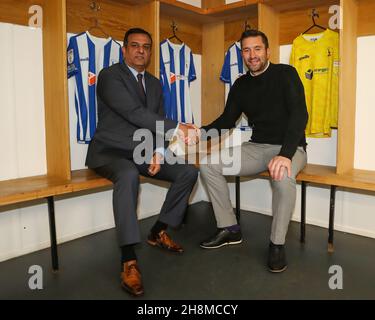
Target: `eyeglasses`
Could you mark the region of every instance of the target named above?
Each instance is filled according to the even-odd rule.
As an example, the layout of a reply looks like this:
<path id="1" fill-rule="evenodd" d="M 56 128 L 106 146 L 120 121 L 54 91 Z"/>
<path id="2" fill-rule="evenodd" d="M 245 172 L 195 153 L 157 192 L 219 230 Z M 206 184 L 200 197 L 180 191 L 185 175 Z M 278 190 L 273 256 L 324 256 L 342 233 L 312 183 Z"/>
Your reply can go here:
<path id="1" fill-rule="evenodd" d="M 132 49 L 136 50 L 137 48 L 137 50 L 141 48 L 142 47 L 144 51 L 150 51 L 152 46 L 151 44 L 143 44 L 143 45 L 139 43 L 135 42 L 131 42 L 129 45 Z"/>

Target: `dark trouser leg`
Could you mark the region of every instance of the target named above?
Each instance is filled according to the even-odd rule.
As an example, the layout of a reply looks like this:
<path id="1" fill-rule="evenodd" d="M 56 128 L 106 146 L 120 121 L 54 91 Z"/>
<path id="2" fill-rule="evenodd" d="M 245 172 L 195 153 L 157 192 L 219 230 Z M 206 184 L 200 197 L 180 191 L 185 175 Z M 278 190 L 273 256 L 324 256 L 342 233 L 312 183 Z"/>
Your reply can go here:
<path id="1" fill-rule="evenodd" d="M 132 244 L 140 242 L 140 233 L 138 224 L 138 220 L 136 212 L 139 186 L 139 172 L 136 166 L 132 161 L 125 159 L 120 159 L 112 163 L 95 169 L 98 174 L 110 180 L 114 183 L 113 192 L 113 208 L 115 221 L 119 244 L 121 246 Z"/>
<path id="2" fill-rule="evenodd" d="M 172 182 L 160 212 L 159 221 L 171 226 L 174 227 L 178 226 L 183 220 L 188 203 L 191 192 L 196 182 L 198 175 L 198 169 L 192 165 L 180 164 L 168 165 L 170 164 L 161 164 L 161 170 L 152 178 Z M 150 165 L 144 164 L 142 165 L 136 165 L 139 171 L 142 175 L 150 177 L 147 170 Z"/>

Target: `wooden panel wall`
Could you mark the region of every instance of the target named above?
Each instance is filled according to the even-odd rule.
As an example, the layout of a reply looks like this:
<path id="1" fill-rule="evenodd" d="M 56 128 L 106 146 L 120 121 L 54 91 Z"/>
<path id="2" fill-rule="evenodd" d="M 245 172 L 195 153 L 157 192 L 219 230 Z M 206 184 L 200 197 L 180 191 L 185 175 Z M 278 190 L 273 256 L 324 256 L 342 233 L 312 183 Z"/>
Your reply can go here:
<path id="1" fill-rule="evenodd" d="M 343 28 L 340 33 L 341 73 L 339 89 L 340 95 L 339 111 L 338 136 L 337 165 L 337 173 L 342 174 L 347 172 L 354 168 L 355 135 L 355 120 L 356 98 L 356 85 L 357 47 L 357 27 L 358 25 L 357 16 L 358 9 L 356 0 L 341 0 L 341 5 L 343 13 L 342 22 Z"/>
<path id="2" fill-rule="evenodd" d="M 312 8 L 307 9 L 301 9 L 285 12 L 280 13 L 280 28 L 279 39 L 280 45 L 292 44 L 293 40 L 312 25 L 312 20 L 310 16 Z M 328 22 L 330 17 L 329 10 L 329 6 L 325 5 L 323 6 L 315 7 L 320 17 L 316 19 L 316 23 L 324 27 L 328 27 Z M 313 32 L 318 32 L 322 29 L 315 28 L 310 31 Z"/>
<path id="3" fill-rule="evenodd" d="M 44 70 L 44 85 L 45 107 L 47 166 L 48 176 L 66 179 L 70 179 L 70 155 L 68 113 L 66 51 L 66 24 L 65 15 L 66 9 L 65 4 L 65 0 L 47 0 L 44 6 L 43 48 Z"/>
<path id="4" fill-rule="evenodd" d="M 202 0 L 202 8 L 205 9 L 217 7 L 225 4 L 225 0 Z"/>
<path id="5" fill-rule="evenodd" d="M 362 36 L 375 35 L 375 1 L 373 0 L 362 0 L 358 2 L 358 36 Z"/>
<path id="6" fill-rule="evenodd" d="M 201 109 L 202 115 L 202 125 L 208 124 L 217 118 L 222 112 L 224 108 L 224 97 L 225 99 L 224 85 L 220 80 L 220 74 L 224 56 L 224 22 L 219 22 L 217 23 L 208 24 L 203 26 L 203 45 L 202 68 L 202 105 Z"/>
<path id="7" fill-rule="evenodd" d="M 161 13 L 160 22 L 160 40 L 162 41 L 167 38 L 168 38 L 173 34 L 171 26 L 174 20 L 178 29 L 176 33 L 179 38 L 191 48 L 194 54 L 202 54 L 202 25 L 193 21 L 180 17 L 172 16 Z"/>
<path id="8" fill-rule="evenodd" d="M 28 12 L 30 6 L 35 5 L 39 5 L 43 7 L 45 0 L 0 0 L 0 21 L 3 22 L 21 25 L 28 25 L 29 18 L 30 16 Z"/>
<path id="9" fill-rule="evenodd" d="M 260 3 L 258 7 L 259 9 L 258 13 L 259 21 L 259 30 L 265 33 L 267 37 L 269 42 L 270 52 L 270 61 L 274 63 L 279 63 L 280 58 L 279 33 L 279 14 L 272 8 L 266 5 Z"/>
<path id="10" fill-rule="evenodd" d="M 95 24 L 95 18 L 97 18 L 100 26 L 104 31 L 107 34 L 117 40 L 123 40 L 125 32 L 130 28 L 135 26 L 137 21 L 137 16 L 134 12 L 134 6 L 124 4 L 119 2 L 108 0 L 101 0 L 100 3 L 101 9 L 98 11 L 91 10 L 89 6 L 90 1 L 74 0 L 66 0 L 67 4 L 67 32 L 74 33 L 80 33 L 86 31 Z M 97 29 L 93 29 L 90 33 L 99 37 L 107 37 L 104 33 Z"/>
<path id="11" fill-rule="evenodd" d="M 225 27 L 224 44 L 225 50 L 235 42 L 239 40 L 243 31 L 245 30 L 245 20 L 249 24 L 251 28 L 256 29 L 258 28 L 258 21 L 257 17 L 248 17 L 250 18 L 246 19 L 231 21 L 225 22 Z"/>

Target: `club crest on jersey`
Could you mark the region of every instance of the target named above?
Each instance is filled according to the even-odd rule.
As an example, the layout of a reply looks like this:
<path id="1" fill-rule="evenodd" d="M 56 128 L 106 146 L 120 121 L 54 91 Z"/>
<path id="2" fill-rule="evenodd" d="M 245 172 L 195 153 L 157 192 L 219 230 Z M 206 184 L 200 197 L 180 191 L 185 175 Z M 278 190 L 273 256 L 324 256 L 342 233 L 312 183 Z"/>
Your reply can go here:
<path id="1" fill-rule="evenodd" d="M 68 52 L 67 57 L 68 55 L 68 63 L 71 64 L 74 62 L 74 50 L 72 49 L 71 48 Z"/>
<path id="2" fill-rule="evenodd" d="M 172 84 L 176 82 L 176 75 L 173 73 L 171 73 L 170 76 L 170 83 Z"/>
<path id="3" fill-rule="evenodd" d="M 95 74 L 91 72 L 89 72 L 88 75 L 88 85 L 91 86 L 95 85 L 96 83 L 96 74 Z"/>
<path id="4" fill-rule="evenodd" d="M 310 69 L 306 71 L 305 74 L 306 79 L 311 80 L 313 79 L 314 71 Z"/>

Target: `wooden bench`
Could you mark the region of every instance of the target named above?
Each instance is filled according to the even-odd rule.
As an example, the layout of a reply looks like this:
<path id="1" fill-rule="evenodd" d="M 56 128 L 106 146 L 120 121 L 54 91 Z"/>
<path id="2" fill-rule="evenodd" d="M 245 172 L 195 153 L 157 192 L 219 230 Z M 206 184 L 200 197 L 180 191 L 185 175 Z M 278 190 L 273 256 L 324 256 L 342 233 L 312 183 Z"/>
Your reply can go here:
<path id="1" fill-rule="evenodd" d="M 54 203 L 54 197 L 59 195 L 70 194 L 82 191 L 93 190 L 111 186 L 113 184 L 108 180 L 100 177 L 90 170 L 78 170 L 72 172 L 72 176 L 70 180 L 63 180 L 49 177 L 45 175 L 4 181 L 0 181 L 0 206 L 15 204 L 40 199 L 46 199 L 48 204 L 49 223 L 50 233 L 52 265 L 53 270 L 57 271 L 59 267 L 58 260 Z M 333 236 L 335 201 L 336 188 L 341 187 L 364 190 L 375 191 L 375 175 L 373 172 L 361 170 L 354 170 L 345 175 L 336 175 L 334 167 L 308 164 L 305 168 L 297 177 L 297 181 L 301 182 L 302 193 L 301 198 L 301 233 L 300 238 L 301 242 L 305 242 L 306 202 L 306 187 L 307 183 L 311 183 L 331 186 L 331 192 L 329 214 L 329 226 L 328 251 L 333 253 Z M 240 220 L 240 177 L 235 177 L 236 189 L 236 211 L 237 219 Z M 259 178 L 268 178 L 268 172 L 264 172 L 254 177 Z M 140 183 L 151 182 L 151 179 L 140 177 Z"/>
<path id="2" fill-rule="evenodd" d="M 303 244 L 305 240 L 306 208 L 306 189 L 307 183 L 330 186 L 329 226 L 328 227 L 328 252 L 333 252 L 334 248 L 333 244 L 334 230 L 335 198 L 337 187 L 342 187 L 352 189 L 375 191 L 375 173 L 372 171 L 354 169 L 347 173 L 342 175 L 336 174 L 336 168 L 331 166 L 309 164 L 297 175 L 296 180 L 301 183 L 301 209 L 300 240 Z M 235 179 L 236 189 L 236 212 L 237 220 L 240 221 L 240 187 L 241 177 L 237 175 Z M 268 170 L 252 177 L 261 178 L 265 178 L 269 177 Z"/>
<path id="3" fill-rule="evenodd" d="M 49 224 L 51 249 L 52 265 L 53 271 L 57 271 L 59 268 L 57 246 L 55 218 L 54 201 L 55 196 L 70 194 L 82 191 L 93 190 L 111 186 L 112 182 L 95 174 L 96 173 L 88 169 L 72 171 L 72 176 L 70 180 L 64 180 L 44 175 L 3 181 L 0 182 L 0 206 L 10 205 L 40 199 L 46 199 L 48 204 Z M 151 180 L 140 176 L 140 182 L 143 183 Z"/>

